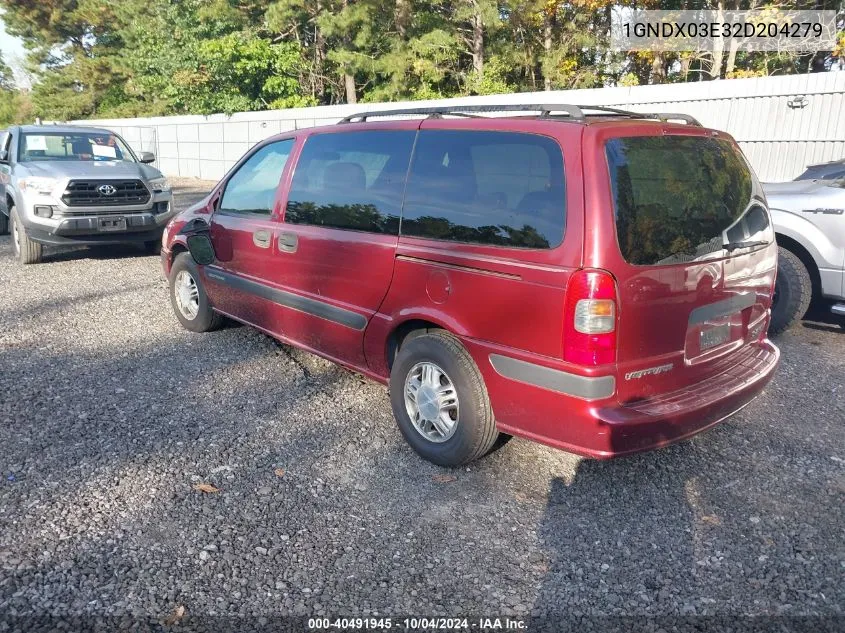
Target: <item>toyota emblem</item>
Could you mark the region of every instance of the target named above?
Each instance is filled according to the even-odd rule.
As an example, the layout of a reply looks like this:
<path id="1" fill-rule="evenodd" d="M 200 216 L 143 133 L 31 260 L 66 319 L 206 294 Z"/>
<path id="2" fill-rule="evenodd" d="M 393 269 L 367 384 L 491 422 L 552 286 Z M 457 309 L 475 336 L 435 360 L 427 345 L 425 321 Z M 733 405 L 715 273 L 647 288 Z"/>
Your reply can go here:
<path id="1" fill-rule="evenodd" d="M 114 195 L 117 191 L 116 187 L 112 185 L 108 184 L 103 184 L 98 187 L 97 190 L 101 195 L 106 196 L 110 196 Z"/>

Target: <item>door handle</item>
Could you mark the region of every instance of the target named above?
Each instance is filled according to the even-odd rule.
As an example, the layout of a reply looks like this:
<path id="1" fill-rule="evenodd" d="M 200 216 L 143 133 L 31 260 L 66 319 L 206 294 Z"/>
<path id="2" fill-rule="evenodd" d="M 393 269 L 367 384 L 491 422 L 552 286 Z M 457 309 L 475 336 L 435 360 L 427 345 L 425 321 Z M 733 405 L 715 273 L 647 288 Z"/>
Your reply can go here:
<path id="1" fill-rule="evenodd" d="M 253 233 L 253 241 L 256 246 L 260 248 L 269 248 L 271 241 L 271 233 L 266 230 L 258 230 Z"/>
<path id="2" fill-rule="evenodd" d="M 278 238 L 278 247 L 281 252 L 292 253 L 296 252 L 298 245 L 298 236 L 293 233 L 281 233 Z"/>

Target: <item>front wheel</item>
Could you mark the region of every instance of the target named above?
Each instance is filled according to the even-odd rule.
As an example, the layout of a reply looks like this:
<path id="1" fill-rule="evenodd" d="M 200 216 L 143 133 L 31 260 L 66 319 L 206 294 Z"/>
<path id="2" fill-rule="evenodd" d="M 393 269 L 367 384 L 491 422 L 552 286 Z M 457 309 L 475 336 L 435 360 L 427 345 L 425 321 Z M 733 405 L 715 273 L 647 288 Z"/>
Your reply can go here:
<path id="1" fill-rule="evenodd" d="M 219 328 L 224 318 L 212 309 L 203 285 L 197 265 L 188 253 L 180 253 L 175 259 L 171 268 L 169 280 L 170 297 L 172 306 L 177 318 L 185 329 L 198 333 L 211 331 Z"/>
<path id="2" fill-rule="evenodd" d="M 772 314 L 769 333 L 773 335 L 779 334 L 792 326 L 806 314 L 812 299 L 812 283 L 809 272 L 801 260 L 794 253 L 780 246 L 778 252 L 778 269 L 772 308 Z"/>
<path id="3" fill-rule="evenodd" d="M 390 396 L 393 412 L 404 438 L 418 454 L 437 465 L 454 467 L 467 463 L 484 456 L 495 446 L 498 434 L 491 406 L 481 374 L 469 354 L 459 341 L 448 333 L 435 331 L 417 336 L 404 343 L 397 354 L 390 376 Z"/>
<path id="4" fill-rule="evenodd" d="M 13 205 L 10 209 L 11 235 L 14 249 L 15 257 L 23 265 L 38 263 L 41 261 L 43 253 L 43 245 L 30 239 L 27 235 L 16 208 Z"/>

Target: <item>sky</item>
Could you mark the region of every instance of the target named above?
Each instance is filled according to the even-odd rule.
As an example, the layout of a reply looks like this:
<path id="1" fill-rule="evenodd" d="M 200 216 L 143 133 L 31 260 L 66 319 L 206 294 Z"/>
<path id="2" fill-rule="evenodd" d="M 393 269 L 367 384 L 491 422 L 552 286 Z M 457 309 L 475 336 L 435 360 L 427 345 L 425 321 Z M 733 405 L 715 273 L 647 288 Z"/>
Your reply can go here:
<path id="1" fill-rule="evenodd" d="M 25 51 L 22 40 L 8 35 L 5 30 L 5 26 L 0 13 L 0 51 L 4 61 L 14 70 L 16 81 L 21 85 L 29 86 L 29 79 L 21 75 L 16 68 L 21 64 L 25 55 Z"/>

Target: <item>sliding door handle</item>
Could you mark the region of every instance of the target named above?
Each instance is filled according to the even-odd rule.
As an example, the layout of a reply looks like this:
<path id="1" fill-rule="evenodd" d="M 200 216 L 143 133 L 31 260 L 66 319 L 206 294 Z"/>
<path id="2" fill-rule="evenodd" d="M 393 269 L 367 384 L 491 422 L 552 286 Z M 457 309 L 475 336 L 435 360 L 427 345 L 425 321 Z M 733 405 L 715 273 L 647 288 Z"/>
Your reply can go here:
<path id="1" fill-rule="evenodd" d="M 271 233 L 266 230 L 258 230 L 253 233 L 253 242 L 257 247 L 262 248 L 269 248 L 271 241 Z"/>
<path id="2" fill-rule="evenodd" d="M 281 233 L 278 238 L 278 247 L 281 252 L 292 253 L 296 252 L 298 245 L 298 236 L 293 233 Z"/>

